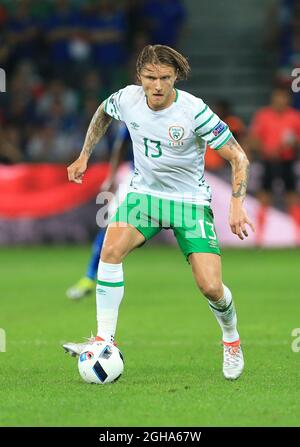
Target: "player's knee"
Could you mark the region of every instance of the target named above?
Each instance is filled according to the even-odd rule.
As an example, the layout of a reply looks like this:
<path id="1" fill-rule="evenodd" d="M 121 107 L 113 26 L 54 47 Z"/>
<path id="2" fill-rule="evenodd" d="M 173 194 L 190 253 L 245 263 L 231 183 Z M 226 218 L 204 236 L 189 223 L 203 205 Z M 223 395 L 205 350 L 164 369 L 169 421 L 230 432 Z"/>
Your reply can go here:
<path id="1" fill-rule="evenodd" d="M 110 244 L 103 247 L 101 254 L 101 259 L 103 262 L 112 263 L 121 263 L 125 255 L 117 244 Z"/>
<path id="2" fill-rule="evenodd" d="M 212 280 L 210 281 L 205 281 L 201 280 L 203 281 L 197 281 L 197 284 L 201 291 L 205 297 L 212 300 L 216 300 L 220 299 L 223 295 L 223 287 L 221 282 Z"/>

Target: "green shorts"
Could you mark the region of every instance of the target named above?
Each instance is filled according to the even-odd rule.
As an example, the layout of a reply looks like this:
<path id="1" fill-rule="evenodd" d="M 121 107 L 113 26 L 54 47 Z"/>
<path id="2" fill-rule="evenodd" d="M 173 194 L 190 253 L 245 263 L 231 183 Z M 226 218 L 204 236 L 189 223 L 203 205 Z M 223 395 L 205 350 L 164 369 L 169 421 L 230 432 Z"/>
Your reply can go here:
<path id="1" fill-rule="evenodd" d="M 199 205 L 178 201 L 164 199 L 146 194 L 130 192 L 121 204 L 112 218 L 110 222 L 123 222 L 133 225 L 136 229 L 142 233 L 146 240 L 149 240 L 163 229 L 172 229 L 182 252 L 186 258 L 192 253 L 212 253 L 220 255 L 220 250 L 213 219 L 213 213 L 210 207 L 205 205 Z"/>

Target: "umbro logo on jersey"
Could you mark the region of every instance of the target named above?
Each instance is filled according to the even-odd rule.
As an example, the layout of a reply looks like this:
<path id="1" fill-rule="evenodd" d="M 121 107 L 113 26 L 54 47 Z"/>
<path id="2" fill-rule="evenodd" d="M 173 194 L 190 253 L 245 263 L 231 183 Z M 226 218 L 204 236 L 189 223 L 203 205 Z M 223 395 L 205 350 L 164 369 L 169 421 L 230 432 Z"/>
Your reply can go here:
<path id="1" fill-rule="evenodd" d="M 131 122 L 130 124 L 133 129 L 136 130 L 140 127 L 139 124 L 138 124 L 135 122 Z"/>

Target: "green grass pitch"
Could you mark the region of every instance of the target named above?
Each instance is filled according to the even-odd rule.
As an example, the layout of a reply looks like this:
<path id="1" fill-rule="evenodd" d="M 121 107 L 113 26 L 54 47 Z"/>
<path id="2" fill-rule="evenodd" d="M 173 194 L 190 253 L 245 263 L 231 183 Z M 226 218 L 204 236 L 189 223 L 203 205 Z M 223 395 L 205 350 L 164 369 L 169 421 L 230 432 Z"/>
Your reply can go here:
<path id="1" fill-rule="evenodd" d="M 223 278 L 234 294 L 245 357 L 245 372 L 236 382 L 225 381 L 221 373 L 222 362 L 221 331 L 205 300 L 197 289 L 189 267 L 178 249 L 169 247 L 147 246 L 130 253 L 124 264 L 125 278 L 125 296 L 120 308 L 117 338 L 119 346 L 125 357 L 125 372 L 116 384 L 101 386 L 85 384 L 79 376 L 76 361 L 64 353 L 60 345 L 63 341 L 81 341 L 96 329 L 94 295 L 79 302 L 70 302 L 65 296 L 65 291 L 82 273 L 89 255 L 89 247 L 2 248 L 0 254 L 1 276 L 0 325 L 6 332 L 6 352 L 0 352 L 0 426 L 96 426 L 100 427 L 131 426 L 300 426 L 300 396 L 299 375 L 300 353 L 292 350 L 292 330 L 300 326 L 300 289 L 299 250 L 223 250 Z"/>

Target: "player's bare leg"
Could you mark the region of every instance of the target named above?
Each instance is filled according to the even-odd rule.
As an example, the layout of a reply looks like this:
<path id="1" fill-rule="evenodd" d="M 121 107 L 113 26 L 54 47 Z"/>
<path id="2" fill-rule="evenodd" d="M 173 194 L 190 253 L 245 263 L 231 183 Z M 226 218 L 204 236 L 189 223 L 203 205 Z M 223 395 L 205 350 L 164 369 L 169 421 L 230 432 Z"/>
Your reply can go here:
<path id="1" fill-rule="evenodd" d="M 145 237 L 136 228 L 129 224 L 122 222 L 114 222 L 109 225 L 107 229 L 101 254 L 101 261 L 104 262 L 115 264 L 122 262 L 125 257 L 135 248 L 139 246 L 145 242 Z"/>
<path id="2" fill-rule="evenodd" d="M 237 317 L 230 290 L 222 283 L 221 257 L 215 254 L 209 253 L 194 253 L 189 256 L 189 260 L 191 264 L 194 277 L 199 288 L 204 295 L 208 300 L 209 305 L 212 311 L 215 315 L 223 333 L 224 358 L 223 359 L 223 373 L 226 379 L 237 379 L 241 374 L 244 367 L 244 363 L 242 351 L 240 344 L 240 340 L 237 328 Z"/>
<path id="3" fill-rule="evenodd" d="M 110 342 L 114 342 L 119 306 L 122 300 L 124 293 L 124 283 L 122 261 L 130 251 L 142 244 L 145 240 L 144 236 L 135 228 L 128 224 L 120 222 L 120 223 L 112 222 L 107 229 L 98 269 L 98 278 L 96 290 L 97 320 L 98 324 L 97 337 L 92 337 L 85 343 L 67 343 L 63 345 L 65 351 L 74 356 L 79 355 L 85 350 L 87 345 L 96 341 L 104 340 Z"/>

